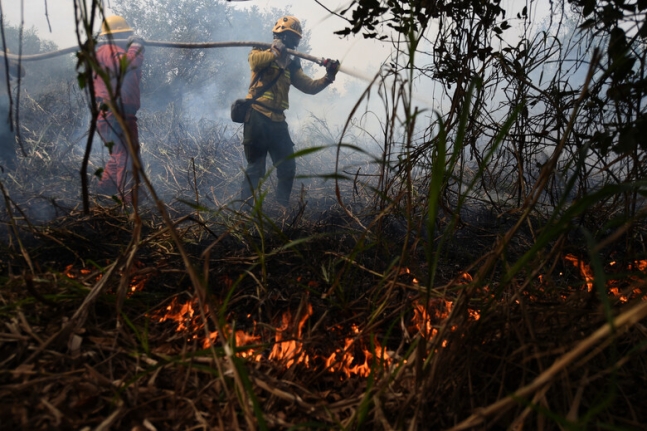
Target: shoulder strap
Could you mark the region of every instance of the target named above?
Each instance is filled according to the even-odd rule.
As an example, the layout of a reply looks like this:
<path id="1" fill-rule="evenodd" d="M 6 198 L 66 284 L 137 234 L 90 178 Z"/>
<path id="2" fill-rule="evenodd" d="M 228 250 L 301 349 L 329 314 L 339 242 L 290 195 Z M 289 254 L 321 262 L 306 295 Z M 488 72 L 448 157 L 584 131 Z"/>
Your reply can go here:
<path id="1" fill-rule="evenodd" d="M 281 69 L 277 76 L 268 83 L 257 89 L 252 97 L 252 100 L 255 100 L 260 97 L 263 93 L 274 85 L 285 71 L 285 69 Z M 261 74 L 266 73 L 264 72 L 270 68 L 270 65 L 260 71 L 250 85 L 250 90 L 255 83 L 260 79 Z"/>
<path id="2" fill-rule="evenodd" d="M 271 66 L 271 64 L 261 70 L 255 77 L 250 84 L 249 88 L 251 89 L 252 86 L 260 79 L 261 75 L 265 73 Z"/>

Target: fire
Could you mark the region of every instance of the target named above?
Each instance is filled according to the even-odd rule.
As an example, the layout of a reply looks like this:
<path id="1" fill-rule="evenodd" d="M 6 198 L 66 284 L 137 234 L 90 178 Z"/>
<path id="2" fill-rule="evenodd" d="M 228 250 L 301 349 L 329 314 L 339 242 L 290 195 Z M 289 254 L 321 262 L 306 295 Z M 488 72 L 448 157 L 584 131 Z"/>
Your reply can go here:
<path id="1" fill-rule="evenodd" d="M 439 333 L 435 326 L 437 326 L 450 316 L 453 306 L 453 301 L 442 299 L 434 299 L 429 301 L 427 306 L 416 301 L 413 304 L 414 315 L 411 322 L 410 332 L 419 332 L 423 338 L 430 340 Z M 468 315 L 470 320 L 475 321 L 480 320 L 480 313 L 476 310 L 468 308 Z M 451 328 L 452 332 L 456 328 Z"/>
<path id="2" fill-rule="evenodd" d="M 295 316 L 289 310 L 282 314 L 278 326 L 272 329 L 254 322 L 251 329 L 235 329 L 229 323 L 222 328 L 226 341 L 235 344 L 237 357 L 257 362 L 267 360 L 272 361 L 287 369 L 298 365 L 307 368 L 320 367 L 329 372 L 338 374 L 343 378 L 349 378 L 353 376 L 368 377 L 377 363 L 386 368 L 392 365 L 393 360 L 386 347 L 382 347 L 376 335 L 369 335 L 357 324 L 343 327 L 338 325 L 324 329 L 338 337 L 340 345 L 328 351 L 324 348 L 313 352 L 304 341 L 305 326 L 314 313 L 312 304 L 308 304 Z M 218 331 L 206 331 L 204 321 L 197 311 L 197 297 L 182 302 L 175 296 L 164 308 L 153 313 L 152 318 L 159 322 L 173 322 L 177 333 L 186 333 L 190 340 L 199 341 L 205 349 L 220 341 Z M 452 300 L 437 298 L 426 302 L 414 301 L 412 305 L 413 315 L 407 329 L 409 333 L 418 334 L 427 341 L 438 335 L 440 326 L 449 317 L 455 304 Z M 608 292 L 622 302 L 626 302 L 633 298 L 642 296 L 647 301 L 639 277 L 629 276 L 621 281 L 608 280 Z M 588 290 L 592 291 L 594 278 L 591 267 L 569 253 L 565 259 L 579 269 Z M 130 284 L 132 291 L 142 290 L 151 275 L 139 273 L 132 276 Z M 85 269 L 76 272 L 71 264 L 65 270 L 65 274 L 71 278 L 92 275 L 91 270 Z M 647 260 L 640 260 L 628 265 L 629 270 L 647 272 Z M 467 284 L 473 281 L 469 273 L 461 273 L 454 283 Z M 480 319 L 480 311 L 467 308 L 467 318 L 472 322 Z M 399 275 L 408 275 L 413 285 L 418 283 L 408 268 L 401 268 Z M 439 344 L 443 348 L 448 345 L 448 339 L 442 339 Z M 268 354 L 263 352 L 268 344 L 272 344 Z M 544 283 L 544 275 L 539 275 L 540 284 Z M 205 305 L 204 312 L 208 314 L 210 309 Z M 448 330 L 455 331 L 457 326 L 451 326 Z M 317 282 L 309 282 L 311 288 Z M 613 268 L 619 266 L 613 261 Z M 487 286 L 480 288 L 489 291 Z M 531 300 L 537 296 L 531 295 Z"/>
<path id="3" fill-rule="evenodd" d="M 239 347 L 252 346 L 259 343 L 262 338 L 258 335 L 250 334 L 242 330 L 236 330 L 233 334 L 236 346 Z M 258 351 L 259 349 L 250 347 L 250 348 L 238 351 L 236 356 L 243 358 L 250 359 L 256 362 L 260 362 L 262 360 L 262 356 Z M 210 336 L 203 341 L 203 348 L 208 348 L 216 342 L 218 337 L 218 331 L 213 331 L 208 335 Z M 228 333 L 228 338 L 231 338 L 232 334 L 231 328 L 229 326 L 225 326 L 224 330 Z"/>
<path id="4" fill-rule="evenodd" d="M 611 279 L 607 281 L 607 290 L 610 295 L 616 298 L 623 303 L 628 302 L 631 297 L 638 297 L 644 293 L 640 288 L 630 286 L 624 289 L 620 286 L 620 281 Z M 567 254 L 564 258 L 580 270 L 580 274 L 584 279 L 589 292 L 593 291 L 593 284 L 594 278 L 593 273 L 589 265 L 585 264 L 572 254 Z M 640 260 L 627 265 L 627 270 L 632 271 L 637 270 L 644 273 L 647 273 L 647 260 Z M 626 279 L 634 284 L 640 281 L 636 276 L 630 276 Z M 617 266 L 617 262 L 613 261 L 608 265 L 615 268 Z M 643 300 L 647 299 L 644 295 Z"/>
<path id="5" fill-rule="evenodd" d="M 647 260 L 641 260 L 635 262 L 635 265 L 638 270 L 642 272 L 647 272 Z M 630 268 L 628 269 L 631 269 L 631 265 Z"/>
<path id="6" fill-rule="evenodd" d="M 468 313 L 471 319 L 475 321 L 479 320 L 480 318 L 480 314 L 477 310 L 469 309 L 468 308 Z"/>
<path id="7" fill-rule="evenodd" d="M 149 270 L 145 269 L 145 265 L 139 261 L 135 261 L 133 269 L 131 273 L 132 275 L 129 286 L 131 293 L 136 292 L 142 291 L 147 283 L 153 275 L 154 270 Z"/>
<path id="8" fill-rule="evenodd" d="M 143 291 L 144 288 L 146 284 L 150 278 L 150 275 L 146 276 L 136 276 L 131 280 L 130 287 L 130 292 L 136 292 Z"/>
<path id="9" fill-rule="evenodd" d="M 92 274 L 92 269 L 88 268 L 75 269 L 73 264 L 71 264 L 66 266 L 65 270 L 63 271 L 64 275 L 70 279 L 85 281 L 86 277 Z M 102 273 L 98 273 L 94 281 L 99 281 L 102 277 Z"/>
<path id="10" fill-rule="evenodd" d="M 315 355 L 307 351 L 303 342 L 305 325 L 313 313 L 313 306 L 309 303 L 296 322 L 291 312 L 287 311 L 281 315 L 281 323 L 274 331 L 274 343 L 266 359 L 280 364 L 286 369 L 299 365 L 311 368 L 316 358 L 325 364 L 326 371 L 339 373 L 348 378 L 352 376 L 368 376 L 375 361 L 380 361 L 387 366 L 392 362 L 386 348 L 382 347 L 376 337 L 372 337 L 370 344 L 355 323 L 351 328 L 352 336 L 344 338 L 344 347 L 336 349 L 328 356 Z M 197 335 L 204 327 L 195 311 L 197 304 L 195 299 L 181 303 L 176 296 L 164 309 L 154 314 L 153 318 L 159 322 L 171 321 L 176 324 L 175 331 L 193 334 L 190 339 L 195 339 Z M 255 324 L 251 331 L 237 330 L 233 333 L 229 325 L 222 329 L 227 332 L 229 338 L 234 337 L 236 346 L 250 348 L 237 350 L 236 356 L 259 362 L 264 359 L 262 352 L 263 335 L 258 332 Z M 203 348 L 208 348 L 218 340 L 219 335 L 217 331 L 212 331 L 202 342 Z M 341 327 L 333 327 L 330 332 L 337 333 L 341 332 Z"/>
<path id="11" fill-rule="evenodd" d="M 166 307 L 166 313 L 157 316 L 158 318 L 158 322 L 172 321 L 177 324 L 176 331 L 177 332 L 187 331 L 194 328 L 192 324 L 195 313 L 193 305 L 196 299 L 180 304 L 177 297 L 174 297 L 171 302 Z"/>
<path id="12" fill-rule="evenodd" d="M 405 267 L 404 267 L 400 269 L 399 274 L 400 275 L 411 275 L 411 272 L 409 268 Z M 411 280 L 412 284 L 416 284 L 415 285 L 419 284 L 419 281 L 414 277 L 412 277 Z"/>
<path id="13" fill-rule="evenodd" d="M 286 368 L 289 368 L 296 364 L 302 363 L 308 366 L 310 361 L 309 356 L 303 352 L 303 343 L 298 340 L 302 339 L 303 328 L 308 319 L 313 313 L 312 305 L 308 303 L 307 312 L 303 314 L 300 318 L 296 328 L 296 333 L 294 337 L 290 337 L 290 331 L 292 324 L 292 317 L 290 311 L 283 313 L 281 327 L 276 329 L 275 339 L 275 343 L 269 356 L 269 359 L 284 363 Z"/>
<path id="14" fill-rule="evenodd" d="M 428 311 L 428 307 L 426 307 L 422 304 L 415 302 L 413 306 L 414 315 L 412 319 L 412 325 L 415 329 L 419 333 L 425 338 L 430 339 L 437 334 L 438 330 L 433 327 L 432 320 L 430 316 Z M 446 305 L 450 307 L 451 303 Z"/>
<path id="15" fill-rule="evenodd" d="M 93 274 L 93 269 L 87 268 L 83 268 L 76 270 L 72 264 L 66 266 L 65 270 L 62 272 L 70 279 L 83 281 L 87 281 L 87 277 Z M 136 274 L 132 276 L 129 285 L 129 295 L 135 292 L 142 291 L 152 275 L 150 272 L 146 274 Z M 95 270 L 96 274 L 94 277 L 94 281 L 96 282 L 102 279 L 103 275 L 102 273 Z M 143 267 L 143 264 L 139 262 L 135 262 L 135 267 L 138 269 Z"/>
<path id="16" fill-rule="evenodd" d="M 585 264 L 581 261 L 575 256 L 571 254 L 567 254 L 565 257 L 566 260 L 572 263 L 575 267 L 579 268 L 581 274 L 585 281 L 587 288 L 588 292 L 591 292 L 593 289 L 593 281 L 594 279 L 592 271 L 589 265 Z"/>
<path id="17" fill-rule="evenodd" d="M 315 358 L 329 372 L 337 373 L 346 378 L 353 376 L 368 377 L 377 361 L 386 367 L 391 366 L 392 360 L 386 348 L 382 346 L 375 335 L 370 337 L 362 333 L 357 323 L 350 326 L 350 336 L 344 336 L 340 326 L 327 329 L 332 333 L 339 334 L 343 342 L 343 348 L 336 348 L 329 354 L 314 354 L 307 351 L 303 341 L 305 324 L 313 314 L 313 306 L 309 303 L 303 312 L 294 317 L 289 310 L 282 314 L 279 326 L 275 328 L 272 346 L 269 354 L 263 354 L 264 335 L 263 331 L 257 332 L 256 322 L 251 330 L 238 329 L 234 331 L 229 324 L 222 327 L 227 339 L 236 344 L 236 356 L 258 362 L 266 359 L 280 364 L 287 369 L 299 365 L 310 368 L 314 366 Z M 151 314 L 152 318 L 160 323 L 173 321 L 175 333 L 189 333 L 189 340 L 201 340 L 202 348 L 207 348 L 218 342 L 220 335 L 217 331 L 205 331 L 205 323 L 197 312 L 198 306 L 196 297 L 183 302 L 175 296 L 164 308 Z M 448 317 L 452 307 L 452 301 L 438 300 L 435 304 L 428 308 L 416 303 L 412 324 L 426 338 L 432 338 L 438 331 L 432 325 Z M 131 292 L 143 290 L 151 274 L 138 274 L 133 276 L 130 284 Z M 71 265 L 66 268 L 66 274 L 72 278 L 77 276 Z M 462 282 L 471 282 L 471 277 L 466 273 L 461 275 Z M 469 309 L 471 318 L 475 320 L 479 318 L 478 312 Z M 400 274 L 412 274 L 408 268 L 403 268 Z M 416 285 L 419 281 L 411 276 L 411 282 Z M 209 308 L 205 306 L 205 313 L 209 313 Z M 206 332 L 204 337 L 198 334 Z"/>
<path id="18" fill-rule="evenodd" d="M 368 377 L 373 369 L 373 361 L 382 361 L 387 365 L 391 365 L 391 359 L 388 355 L 386 349 L 381 346 L 377 339 L 373 336 L 373 350 L 367 348 L 358 326 L 354 324 L 350 327 L 354 336 L 344 339 L 344 349 L 336 349 L 325 361 L 326 371 L 343 373 L 346 378 L 356 375 L 363 377 Z M 363 356 L 363 362 L 357 361 Z M 356 352 L 360 353 L 356 357 Z"/>
<path id="19" fill-rule="evenodd" d="M 200 332 L 204 329 L 204 325 L 196 312 L 198 306 L 196 297 L 183 303 L 181 303 L 176 296 L 163 310 L 153 313 L 152 317 L 160 323 L 170 321 L 176 324 L 175 332 L 187 332 L 193 334 L 190 339 L 197 339 Z M 222 329 L 226 332 L 228 341 L 233 336 L 236 347 L 252 346 L 261 342 L 261 337 L 253 333 L 249 333 L 241 329 L 232 332 L 231 326 L 227 325 Z M 258 362 L 263 358 L 256 348 L 240 349 L 236 356 L 253 360 Z M 202 347 L 206 349 L 215 344 L 218 340 L 219 335 L 218 331 L 210 331 L 207 336 L 202 341 Z"/>

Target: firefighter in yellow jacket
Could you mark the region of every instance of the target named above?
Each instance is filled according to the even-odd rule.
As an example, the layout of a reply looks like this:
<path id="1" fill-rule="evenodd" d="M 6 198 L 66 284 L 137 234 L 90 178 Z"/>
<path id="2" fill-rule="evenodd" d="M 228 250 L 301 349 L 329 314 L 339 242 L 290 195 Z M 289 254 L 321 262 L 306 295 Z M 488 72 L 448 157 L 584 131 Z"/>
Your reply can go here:
<path id="1" fill-rule="evenodd" d="M 245 119 L 243 144 L 247 165 L 241 191 L 241 199 L 248 204 L 261 178 L 265 176 L 268 152 L 276 169 L 278 181 L 276 196 L 276 201 L 284 207 L 288 206 L 296 169 L 296 164 L 293 157 L 294 145 L 289 134 L 284 111 L 289 108 L 288 93 L 291 85 L 307 94 L 317 94 L 333 82 L 339 67 L 339 61 L 325 60 L 326 75 L 315 81 L 303 72 L 299 59 L 290 57 L 286 49 L 295 49 L 301 40 L 302 32 L 300 21 L 291 15 L 278 19 L 273 29 L 274 40 L 270 49 L 266 50 L 255 48 L 251 51 L 248 58 L 251 70 L 251 83 L 248 98 L 257 97 L 247 114 Z M 264 90 L 263 94 L 257 95 L 255 91 Z"/>

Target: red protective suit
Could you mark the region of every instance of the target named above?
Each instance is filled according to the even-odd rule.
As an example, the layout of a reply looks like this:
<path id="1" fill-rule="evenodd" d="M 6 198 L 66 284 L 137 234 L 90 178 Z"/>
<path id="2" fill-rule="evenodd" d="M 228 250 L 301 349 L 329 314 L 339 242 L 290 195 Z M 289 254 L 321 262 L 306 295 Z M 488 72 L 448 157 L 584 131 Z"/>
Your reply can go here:
<path id="1" fill-rule="evenodd" d="M 97 59 L 102 68 L 110 75 L 110 85 L 117 98 L 123 105 L 135 110 L 140 109 L 140 91 L 141 69 L 144 59 L 143 53 L 144 49 L 141 45 L 132 45 L 127 51 L 122 47 L 116 44 L 106 43 L 98 48 L 96 52 Z M 94 84 L 95 96 L 103 99 L 110 100 L 110 94 L 103 79 L 95 73 Z M 125 65 L 125 70 L 121 67 Z"/>
<path id="2" fill-rule="evenodd" d="M 97 122 L 98 133 L 104 143 L 111 148 L 110 158 L 105 167 L 97 191 L 102 194 L 117 195 L 124 201 L 130 201 L 132 198 L 130 193 L 134 185 L 132 170 L 132 159 L 128 147 L 126 135 L 128 135 L 135 149 L 135 153 L 139 156 L 138 128 L 136 114 L 140 107 L 140 92 L 141 68 L 144 58 L 143 54 L 144 48 L 140 45 L 132 45 L 127 51 L 117 44 L 107 43 L 100 46 L 97 50 L 97 60 L 110 79 L 110 88 L 99 74 L 95 74 L 94 81 L 94 93 L 99 103 L 106 103 L 114 97 L 115 107 L 122 115 L 128 129 L 124 131 L 111 110 L 101 112 Z"/>

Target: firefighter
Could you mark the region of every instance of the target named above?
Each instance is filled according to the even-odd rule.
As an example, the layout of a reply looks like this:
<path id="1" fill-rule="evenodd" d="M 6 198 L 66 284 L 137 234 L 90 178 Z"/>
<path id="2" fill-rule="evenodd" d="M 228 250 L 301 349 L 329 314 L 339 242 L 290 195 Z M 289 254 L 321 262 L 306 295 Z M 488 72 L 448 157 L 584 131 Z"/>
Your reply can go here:
<path id="1" fill-rule="evenodd" d="M 324 61 L 327 75 L 315 81 L 303 72 L 299 59 L 290 57 L 286 49 L 296 49 L 302 37 L 302 28 L 299 20 L 293 16 L 284 16 L 279 19 L 273 28 L 273 40 L 271 48 L 266 50 L 253 48 L 248 57 L 251 73 L 251 83 L 247 99 L 257 97 L 245 117 L 243 143 L 247 165 L 241 191 L 241 199 L 248 204 L 260 180 L 266 174 L 266 159 L 268 152 L 277 171 L 278 183 L 276 193 L 276 201 L 284 207 L 288 207 L 296 169 L 296 163 L 293 157 L 294 145 L 289 133 L 284 111 L 289 108 L 288 93 L 291 85 L 304 93 L 315 95 L 334 82 L 339 66 L 339 62 L 328 59 Z M 256 91 L 264 88 L 264 93 L 257 96 Z"/>
<path id="2" fill-rule="evenodd" d="M 6 63 L 4 56 L 0 56 L 0 170 L 14 170 L 17 161 L 16 148 L 15 129 L 12 128 L 10 114 L 10 106 L 9 93 L 11 77 L 21 77 L 25 75 L 24 69 L 16 60 L 8 59 Z M 6 73 L 7 67 L 8 65 L 9 75 L 9 80 Z M 5 52 L 10 53 L 9 48 Z"/>
<path id="3" fill-rule="evenodd" d="M 110 156 L 103 171 L 97 189 L 97 193 L 118 197 L 124 202 L 132 202 L 133 176 L 133 156 L 129 150 L 128 137 L 134 154 L 139 158 L 139 144 L 137 118 L 136 114 L 140 107 L 140 93 L 141 69 L 144 59 L 144 40 L 136 35 L 125 19 L 119 16 L 109 16 L 103 21 L 96 52 L 96 57 L 101 71 L 94 74 L 94 91 L 96 100 L 100 110 L 97 122 L 97 131 L 105 145 L 109 148 Z M 122 128 L 117 116 L 122 119 L 126 127 Z"/>

